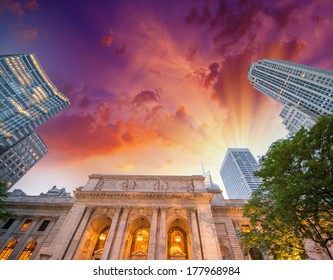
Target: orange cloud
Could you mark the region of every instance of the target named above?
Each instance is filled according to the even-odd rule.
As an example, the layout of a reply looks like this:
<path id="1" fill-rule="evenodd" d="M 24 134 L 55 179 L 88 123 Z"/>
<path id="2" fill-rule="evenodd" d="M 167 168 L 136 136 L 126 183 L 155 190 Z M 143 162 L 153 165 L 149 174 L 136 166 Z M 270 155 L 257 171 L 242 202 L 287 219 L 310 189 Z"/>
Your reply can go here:
<path id="1" fill-rule="evenodd" d="M 106 35 L 101 38 L 100 43 L 105 46 L 107 47 L 111 47 L 111 44 L 112 46 L 114 40 L 112 32 L 110 30 L 109 34 Z"/>

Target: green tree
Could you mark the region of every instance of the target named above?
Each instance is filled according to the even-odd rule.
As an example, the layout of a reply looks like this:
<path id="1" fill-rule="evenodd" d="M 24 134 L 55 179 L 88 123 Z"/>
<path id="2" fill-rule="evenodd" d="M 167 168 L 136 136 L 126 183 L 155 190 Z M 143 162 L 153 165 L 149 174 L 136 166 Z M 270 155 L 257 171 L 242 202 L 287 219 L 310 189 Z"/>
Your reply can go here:
<path id="1" fill-rule="evenodd" d="M 302 129 L 292 137 L 275 142 L 268 153 L 260 159 L 259 169 L 255 174 L 263 179 L 262 185 L 253 193 L 252 198 L 246 206 L 243 214 L 249 218 L 254 229 L 249 233 L 243 233 L 241 243 L 246 253 L 252 248 L 257 248 L 268 252 L 276 259 L 302 259 L 306 257 L 302 242 L 303 238 L 309 238 L 321 245 L 332 259 L 333 258 L 328 248 L 333 239 L 333 115 L 320 117 L 315 125 L 310 130 Z"/>
<path id="2" fill-rule="evenodd" d="M 12 216 L 12 214 L 8 211 L 6 209 L 4 203 L 4 199 L 8 197 L 7 186 L 7 184 L 3 183 L 0 182 L 0 220 L 5 220 Z"/>

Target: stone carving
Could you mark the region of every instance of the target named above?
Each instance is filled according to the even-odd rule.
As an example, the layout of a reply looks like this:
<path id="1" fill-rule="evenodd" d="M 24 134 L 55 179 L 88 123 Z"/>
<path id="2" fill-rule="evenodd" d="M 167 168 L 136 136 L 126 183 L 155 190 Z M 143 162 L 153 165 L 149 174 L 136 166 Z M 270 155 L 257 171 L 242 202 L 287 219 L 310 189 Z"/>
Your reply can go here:
<path id="1" fill-rule="evenodd" d="M 167 191 L 168 187 L 168 183 L 166 181 L 162 181 L 158 180 L 154 185 L 154 190 L 159 191 Z"/>
<path id="2" fill-rule="evenodd" d="M 125 190 L 134 190 L 136 186 L 136 181 L 132 181 L 126 180 L 122 183 L 122 189 Z"/>
<path id="3" fill-rule="evenodd" d="M 193 181 L 189 181 L 191 182 L 187 182 L 187 186 L 188 192 L 194 192 L 194 186 Z"/>
<path id="4" fill-rule="evenodd" d="M 330 258 L 326 252 L 324 248 L 322 248 L 319 244 L 310 239 L 307 238 L 303 240 L 304 248 L 309 259 L 312 260 L 329 260 Z"/>
<path id="5" fill-rule="evenodd" d="M 87 250 L 90 246 L 92 242 L 90 238 L 87 240 L 86 240 L 83 246 L 83 250 Z"/>
<path id="6" fill-rule="evenodd" d="M 104 180 L 103 177 L 101 177 L 98 182 L 95 188 L 95 190 L 96 190 L 100 191 L 102 188 L 104 184 Z"/>
<path id="7" fill-rule="evenodd" d="M 163 192 L 169 191 L 184 192 L 194 192 L 199 187 L 195 180 L 188 178 L 180 180 L 173 179 L 169 179 L 162 177 L 149 178 L 141 177 L 125 178 L 127 177 L 114 178 L 107 175 L 99 175 L 98 177 L 89 179 L 89 183 L 82 190 L 109 191 L 115 191 L 119 190 L 132 191 L 134 190 Z"/>

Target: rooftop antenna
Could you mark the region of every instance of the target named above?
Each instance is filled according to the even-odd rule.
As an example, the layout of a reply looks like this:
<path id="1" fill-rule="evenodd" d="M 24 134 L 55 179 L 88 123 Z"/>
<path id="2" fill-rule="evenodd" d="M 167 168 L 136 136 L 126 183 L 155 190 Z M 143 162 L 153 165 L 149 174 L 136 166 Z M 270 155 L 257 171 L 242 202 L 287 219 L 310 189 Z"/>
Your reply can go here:
<path id="1" fill-rule="evenodd" d="M 202 160 L 201 161 L 202 173 L 204 177 L 205 175 L 204 166 Z"/>

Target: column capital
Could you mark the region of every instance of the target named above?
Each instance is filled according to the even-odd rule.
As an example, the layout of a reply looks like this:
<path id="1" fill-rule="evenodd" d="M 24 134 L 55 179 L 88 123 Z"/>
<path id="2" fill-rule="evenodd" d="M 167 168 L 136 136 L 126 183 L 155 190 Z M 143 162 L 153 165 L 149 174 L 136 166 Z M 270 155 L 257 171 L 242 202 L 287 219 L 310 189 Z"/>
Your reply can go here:
<path id="1" fill-rule="evenodd" d="M 88 211 L 92 211 L 96 210 L 96 207 L 92 206 L 86 206 L 86 210 Z"/>
<path id="2" fill-rule="evenodd" d="M 29 239 L 28 240 L 30 239 L 35 240 L 37 240 L 39 236 L 37 236 L 39 235 L 34 233 L 29 235 Z M 43 234 L 39 234 L 40 236 Z"/>
<path id="3" fill-rule="evenodd" d="M 124 213 L 128 213 L 131 208 L 130 206 L 123 206 L 122 208 Z"/>
<path id="4" fill-rule="evenodd" d="M 20 237 L 24 236 L 23 235 L 17 232 L 13 232 L 15 233 L 11 234 L 12 239 L 16 239 L 17 241 Z"/>
<path id="5" fill-rule="evenodd" d="M 195 214 L 197 210 L 196 208 L 188 208 L 188 210 L 191 214 Z"/>
<path id="6" fill-rule="evenodd" d="M 121 207 L 117 207 L 113 209 L 113 213 L 115 214 L 119 214 L 120 213 L 122 208 Z"/>
<path id="7" fill-rule="evenodd" d="M 161 210 L 159 211 L 163 212 L 161 211 L 166 212 L 167 208 L 166 206 L 162 206 L 158 208 Z"/>
<path id="8" fill-rule="evenodd" d="M 151 207 L 151 208 L 153 212 L 153 214 L 158 213 L 158 212 L 160 208 L 158 207 Z"/>

